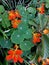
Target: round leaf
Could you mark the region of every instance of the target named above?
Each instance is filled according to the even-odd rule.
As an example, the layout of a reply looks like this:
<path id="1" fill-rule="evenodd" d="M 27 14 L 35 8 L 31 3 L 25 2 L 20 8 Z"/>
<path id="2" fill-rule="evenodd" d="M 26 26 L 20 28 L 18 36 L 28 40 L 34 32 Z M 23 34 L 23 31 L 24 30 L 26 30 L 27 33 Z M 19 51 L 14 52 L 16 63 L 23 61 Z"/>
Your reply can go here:
<path id="1" fill-rule="evenodd" d="M 27 11 L 30 13 L 35 14 L 36 13 L 36 9 L 31 7 L 27 8 Z"/>
<path id="2" fill-rule="evenodd" d="M 0 44 L 2 48 L 11 48 L 12 46 L 12 45 L 11 41 L 7 39 L 1 38 L 0 40 Z"/>
<path id="3" fill-rule="evenodd" d="M 10 22 L 8 18 L 8 14 L 9 13 L 5 12 L 4 13 L 2 16 L 2 22 L 1 22 L 3 27 L 6 28 L 10 26 Z M 7 25 L 7 23 L 8 23 L 8 24 Z"/>
<path id="4" fill-rule="evenodd" d="M 20 44 L 20 48 L 24 51 L 26 51 L 30 50 L 33 45 L 30 41 L 24 41 Z"/>
<path id="5" fill-rule="evenodd" d="M 23 22 L 18 26 L 18 30 L 23 33 L 25 33 L 25 32 L 28 28 L 27 24 Z"/>
<path id="6" fill-rule="evenodd" d="M 5 10 L 3 6 L 4 5 L 0 5 L 0 13 L 3 13 Z"/>
<path id="7" fill-rule="evenodd" d="M 28 39 L 32 37 L 32 31 L 33 30 L 29 29 L 25 32 L 24 36 L 27 40 Z"/>
<path id="8" fill-rule="evenodd" d="M 49 40 L 48 36 L 44 35 L 43 34 L 42 41 L 42 47 L 43 45 L 42 51 L 43 55 L 43 59 L 47 59 L 45 58 L 49 57 Z"/>
<path id="9" fill-rule="evenodd" d="M 11 36 L 11 41 L 16 44 L 18 44 L 24 40 L 24 37 L 22 33 L 17 30 L 15 30 Z"/>

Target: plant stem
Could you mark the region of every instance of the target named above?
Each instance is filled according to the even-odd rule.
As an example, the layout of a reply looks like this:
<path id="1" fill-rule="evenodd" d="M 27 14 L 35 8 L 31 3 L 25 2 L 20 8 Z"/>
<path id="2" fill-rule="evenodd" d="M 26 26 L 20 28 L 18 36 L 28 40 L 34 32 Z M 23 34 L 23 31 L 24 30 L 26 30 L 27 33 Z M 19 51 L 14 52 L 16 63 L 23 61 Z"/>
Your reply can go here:
<path id="1" fill-rule="evenodd" d="M 47 27 L 48 23 L 48 20 L 47 22 L 42 30 L 40 30 L 40 32 L 44 32 L 42 31 Z"/>
<path id="2" fill-rule="evenodd" d="M 3 35 L 5 37 L 8 39 L 8 36 L 3 32 L 4 31 L 0 29 L 0 31 Z"/>
<path id="3" fill-rule="evenodd" d="M 25 60 L 23 61 L 29 65 L 31 64 Z"/>
<path id="4" fill-rule="evenodd" d="M 13 64 L 16 65 L 16 63 Z"/>
<path id="5" fill-rule="evenodd" d="M 8 4 L 4 1 L 6 0 L 2 0 L 3 5 L 5 5 L 9 8 Z"/>
<path id="6" fill-rule="evenodd" d="M 6 60 L 6 65 L 9 65 L 7 61 Z"/>
<path id="7" fill-rule="evenodd" d="M 29 7 L 32 1 L 33 0 L 31 0 L 26 7 L 26 9 Z"/>
<path id="8" fill-rule="evenodd" d="M 20 63 L 16 63 L 19 65 L 20 65 Z"/>

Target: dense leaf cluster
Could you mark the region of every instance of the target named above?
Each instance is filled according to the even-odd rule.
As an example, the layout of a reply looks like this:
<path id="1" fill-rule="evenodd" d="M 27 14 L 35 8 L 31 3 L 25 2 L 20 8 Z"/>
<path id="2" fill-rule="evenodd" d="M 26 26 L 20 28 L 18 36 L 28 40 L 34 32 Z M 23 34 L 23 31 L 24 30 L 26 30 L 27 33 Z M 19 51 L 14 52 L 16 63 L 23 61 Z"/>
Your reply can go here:
<path id="1" fill-rule="evenodd" d="M 11 0 L 13 1 L 9 0 L 8 1 L 6 0 L 1 0 L 0 9 L 0 51 L 2 55 L 2 56 L 4 59 L 4 61 L 0 60 L 0 65 L 11 65 L 12 64 L 11 60 L 10 62 L 7 62 L 5 59 L 6 54 L 7 56 L 7 51 L 11 49 L 13 49 L 14 44 L 15 45 L 18 45 L 19 46 L 19 50 L 20 48 L 23 52 L 22 56 L 24 59 L 24 60 L 23 64 L 20 64 L 18 61 L 17 65 L 20 65 L 18 64 L 22 65 L 29 65 L 33 63 L 35 63 L 35 65 L 37 64 L 37 65 L 41 64 L 42 65 L 42 63 L 38 63 L 38 61 L 37 61 L 39 56 L 41 56 L 43 60 L 47 58 L 49 58 L 49 34 L 45 34 L 44 35 L 43 30 L 48 29 L 49 29 L 49 0 L 17 0 L 19 1 Z M 21 22 L 18 26 L 18 28 L 13 28 L 11 24 L 11 22 L 8 17 L 9 16 L 8 11 L 10 11 L 11 10 L 18 10 L 21 16 L 22 16 L 21 21 Z M 42 36 L 41 37 L 40 36 L 41 40 L 40 42 L 35 44 L 32 42 L 33 38 L 33 34 L 36 33 L 41 33 Z M 44 3 L 44 6 L 45 10 L 44 14 L 42 14 L 36 9 L 40 7 L 41 7 L 42 3 Z M 3 61 L 4 64 L 2 64 Z"/>

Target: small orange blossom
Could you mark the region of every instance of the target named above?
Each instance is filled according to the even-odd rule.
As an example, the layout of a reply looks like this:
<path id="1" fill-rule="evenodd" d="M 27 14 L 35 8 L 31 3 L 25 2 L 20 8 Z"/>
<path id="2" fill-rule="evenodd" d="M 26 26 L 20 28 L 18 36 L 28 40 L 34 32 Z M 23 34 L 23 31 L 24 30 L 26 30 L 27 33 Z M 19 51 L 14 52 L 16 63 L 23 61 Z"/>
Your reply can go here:
<path id="1" fill-rule="evenodd" d="M 43 60 L 42 65 L 47 65 L 45 61 L 44 62 Z"/>
<path id="2" fill-rule="evenodd" d="M 42 57 L 41 56 L 37 58 L 39 59 L 37 61 L 40 63 L 42 61 Z"/>
<path id="3" fill-rule="evenodd" d="M 49 63 L 49 59 L 47 57 L 46 62 L 48 65 Z"/>
<path id="4" fill-rule="evenodd" d="M 9 14 L 9 20 L 12 20 L 16 18 L 15 13 L 15 12 L 16 11 L 12 10 L 8 12 Z"/>
<path id="5" fill-rule="evenodd" d="M 9 60 L 13 60 L 14 63 L 19 61 L 21 64 L 23 62 L 23 58 L 21 58 L 22 50 L 9 50 L 8 53 L 7 57 L 6 55 L 6 60 L 9 61 Z"/>
<path id="6" fill-rule="evenodd" d="M 19 10 L 13 11 L 15 10 L 12 10 L 8 12 L 9 14 L 9 20 L 12 20 L 16 18 L 21 18 L 21 16 L 19 12 L 17 11 Z"/>
<path id="7" fill-rule="evenodd" d="M 33 43 L 35 44 L 41 41 L 40 36 L 41 38 L 41 34 L 39 33 L 34 33 L 33 36 Z"/>
<path id="8" fill-rule="evenodd" d="M 20 20 L 15 19 L 11 21 L 12 26 L 13 28 L 17 28 L 21 21 L 22 20 Z"/>
<path id="9" fill-rule="evenodd" d="M 33 62 L 31 65 L 35 65 Z"/>
<path id="10" fill-rule="evenodd" d="M 14 45 L 14 49 L 18 49 L 20 47 L 18 45 Z"/>
<path id="11" fill-rule="evenodd" d="M 17 18 L 21 18 L 21 16 L 18 10 L 17 11 L 16 9 L 15 14 Z"/>
<path id="12" fill-rule="evenodd" d="M 45 34 L 48 34 L 49 33 L 49 29 L 47 29 L 43 30 L 44 35 Z"/>
<path id="13" fill-rule="evenodd" d="M 45 12 L 44 3 L 42 3 L 42 6 L 36 9 L 38 10 L 40 14 L 44 14 Z"/>

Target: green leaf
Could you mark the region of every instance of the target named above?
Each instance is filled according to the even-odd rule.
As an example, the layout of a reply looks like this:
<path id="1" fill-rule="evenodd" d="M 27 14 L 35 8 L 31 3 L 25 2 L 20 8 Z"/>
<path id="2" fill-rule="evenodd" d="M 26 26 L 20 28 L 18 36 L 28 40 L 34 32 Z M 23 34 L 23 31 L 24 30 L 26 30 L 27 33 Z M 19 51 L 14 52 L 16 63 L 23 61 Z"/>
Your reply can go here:
<path id="1" fill-rule="evenodd" d="M 36 13 L 36 9 L 32 7 L 28 7 L 30 8 L 27 8 L 27 11 L 30 13 L 35 14 Z"/>
<path id="2" fill-rule="evenodd" d="M 1 65 L 3 65 L 1 61 L 0 64 Z"/>
<path id="3" fill-rule="evenodd" d="M 6 28 L 10 26 L 10 22 L 8 18 L 8 13 L 6 11 L 2 16 L 2 25 L 5 29 Z"/>
<path id="4" fill-rule="evenodd" d="M 49 2 L 46 3 L 46 8 L 49 8 Z"/>
<path id="5" fill-rule="evenodd" d="M 24 51 L 27 51 L 31 49 L 31 47 L 35 46 L 31 43 L 33 42 L 28 41 L 24 41 L 20 44 L 20 48 Z"/>
<path id="6" fill-rule="evenodd" d="M 22 21 L 26 23 L 28 23 L 29 19 L 33 19 L 35 17 L 34 13 L 30 14 L 28 12 L 24 6 L 20 5 L 18 6 L 17 7 L 17 8 L 20 13 L 22 17 Z"/>
<path id="7" fill-rule="evenodd" d="M 39 13 L 38 15 L 39 19 L 40 23 L 39 21 L 41 30 L 43 29 L 46 24 L 48 20 L 47 16 L 45 14 L 41 14 Z"/>
<path id="8" fill-rule="evenodd" d="M 25 32 L 28 28 L 27 24 L 23 22 L 18 26 L 18 30 L 23 33 L 25 33 Z"/>
<path id="9" fill-rule="evenodd" d="M 22 56 L 26 56 L 30 54 L 31 53 L 30 49 L 29 51 L 23 51 L 23 52 Z"/>
<path id="10" fill-rule="evenodd" d="M 24 38 L 27 39 L 32 38 L 32 31 L 33 30 L 29 29 L 25 31 Z"/>
<path id="11" fill-rule="evenodd" d="M 49 2 L 49 0 L 44 0 L 47 2 Z"/>
<path id="12" fill-rule="evenodd" d="M 37 23 L 31 20 L 29 22 L 30 25 L 37 26 L 36 24 Z"/>
<path id="13" fill-rule="evenodd" d="M 25 8 L 24 6 L 20 5 L 17 6 L 18 11 L 20 12 L 21 16 L 24 16 L 25 15 L 25 11 L 27 10 Z M 27 14 L 26 15 L 27 15 Z"/>
<path id="14" fill-rule="evenodd" d="M 45 0 L 46 4 L 46 8 L 49 8 L 49 0 Z"/>
<path id="15" fill-rule="evenodd" d="M 2 48 L 6 48 L 10 49 L 12 46 L 12 44 L 10 40 L 2 38 L 1 36 L 0 38 L 0 44 Z"/>
<path id="16" fill-rule="evenodd" d="M 9 65 L 9 63 L 10 62 L 6 61 L 6 58 L 4 61 L 4 65 Z"/>
<path id="17" fill-rule="evenodd" d="M 16 44 L 20 44 L 20 41 L 21 43 L 24 39 L 24 37 L 22 33 L 17 30 L 16 30 L 12 33 L 11 37 L 11 41 Z"/>
<path id="18" fill-rule="evenodd" d="M 0 13 L 3 13 L 5 10 L 3 6 L 4 5 L 0 5 Z"/>
<path id="19" fill-rule="evenodd" d="M 28 19 L 27 17 L 23 17 L 21 18 L 22 22 L 23 22 L 27 24 L 29 20 Z"/>
<path id="20" fill-rule="evenodd" d="M 0 23 L 2 20 L 2 18 L 0 14 Z"/>
<path id="21" fill-rule="evenodd" d="M 35 15 L 31 13 L 32 14 L 28 14 L 27 18 L 28 16 L 28 19 L 33 20 L 35 16 Z"/>
<path id="22" fill-rule="evenodd" d="M 35 8 L 33 8 L 32 14 L 29 14 L 29 13 L 24 6 L 20 5 L 18 5 L 17 8 L 20 13 L 22 17 L 22 18 L 26 18 L 25 21 L 27 19 L 28 21 L 28 17 L 30 19 L 34 18 L 35 15 L 33 15 L 37 12 L 35 12 Z M 33 13 L 33 11 L 34 11 L 34 12 Z"/>
<path id="23" fill-rule="evenodd" d="M 42 44 L 43 46 L 42 51 L 43 55 L 43 59 L 47 59 L 45 58 L 49 57 L 49 39 L 47 35 L 43 35 L 42 40 Z"/>

